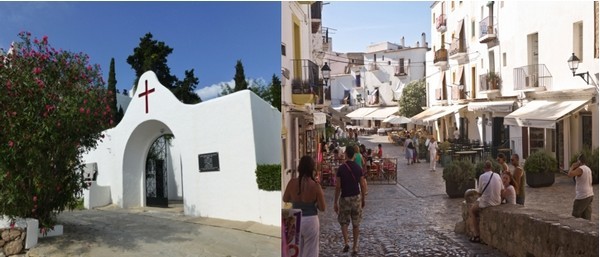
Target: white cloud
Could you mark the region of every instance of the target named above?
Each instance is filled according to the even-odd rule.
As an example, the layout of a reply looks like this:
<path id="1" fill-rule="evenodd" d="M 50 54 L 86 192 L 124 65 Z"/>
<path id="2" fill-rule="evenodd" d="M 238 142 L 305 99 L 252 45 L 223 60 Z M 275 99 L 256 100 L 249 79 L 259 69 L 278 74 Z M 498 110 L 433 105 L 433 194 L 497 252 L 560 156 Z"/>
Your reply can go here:
<path id="1" fill-rule="evenodd" d="M 224 86 L 227 85 L 232 88 L 236 87 L 235 86 L 235 80 L 231 80 L 226 82 L 221 82 L 195 90 L 195 93 L 199 95 L 202 101 L 206 101 L 215 98 L 217 98 L 222 91 Z M 252 79 L 254 78 L 247 79 L 249 87 L 254 87 L 261 86 L 265 87 L 268 86 L 267 81 L 261 77 L 261 78 Z"/>
<path id="2" fill-rule="evenodd" d="M 232 88 L 235 84 L 233 80 L 232 80 L 228 82 L 222 82 L 208 86 L 195 90 L 195 93 L 199 95 L 203 102 L 204 101 L 218 97 L 219 95 L 222 91 L 224 85 L 228 85 Z"/>

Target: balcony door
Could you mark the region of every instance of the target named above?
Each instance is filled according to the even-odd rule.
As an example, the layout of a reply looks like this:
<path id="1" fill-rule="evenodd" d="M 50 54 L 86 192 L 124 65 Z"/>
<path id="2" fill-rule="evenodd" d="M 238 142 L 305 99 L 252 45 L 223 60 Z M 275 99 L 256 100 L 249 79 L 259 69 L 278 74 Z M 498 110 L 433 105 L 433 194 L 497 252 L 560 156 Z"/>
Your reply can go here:
<path id="1" fill-rule="evenodd" d="M 528 35 L 528 62 L 527 79 L 526 84 L 531 87 L 536 86 L 537 82 L 538 74 L 539 54 L 538 37 L 538 33 Z"/>

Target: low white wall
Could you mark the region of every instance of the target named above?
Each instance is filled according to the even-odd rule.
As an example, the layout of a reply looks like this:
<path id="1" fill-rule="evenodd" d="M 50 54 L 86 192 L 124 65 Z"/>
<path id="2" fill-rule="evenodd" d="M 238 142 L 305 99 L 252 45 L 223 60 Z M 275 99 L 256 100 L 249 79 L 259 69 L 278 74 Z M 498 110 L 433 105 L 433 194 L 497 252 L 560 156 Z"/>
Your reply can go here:
<path id="1" fill-rule="evenodd" d="M 112 203 L 110 193 L 110 186 L 104 186 L 98 185 L 97 181 L 93 181 L 91 186 L 87 189 L 83 189 L 84 205 L 85 209 L 91 209 L 97 207 L 104 206 Z"/>

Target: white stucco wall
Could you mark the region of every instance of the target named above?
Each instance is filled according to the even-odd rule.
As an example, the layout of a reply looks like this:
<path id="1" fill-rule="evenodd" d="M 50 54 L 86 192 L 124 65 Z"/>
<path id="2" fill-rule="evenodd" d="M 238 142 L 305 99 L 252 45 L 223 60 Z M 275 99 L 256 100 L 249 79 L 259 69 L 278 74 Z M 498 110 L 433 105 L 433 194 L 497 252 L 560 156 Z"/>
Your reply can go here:
<path id="1" fill-rule="evenodd" d="M 175 177 L 169 179 L 179 191 L 183 187 L 182 193 L 185 215 L 212 217 L 233 220 L 254 221 L 270 225 L 280 226 L 279 216 L 272 213 L 279 213 L 280 192 L 262 192 L 257 188 L 255 170 L 258 163 L 279 163 L 281 155 L 279 140 L 281 117 L 281 113 L 248 90 L 243 91 L 194 105 L 181 104 L 168 89 L 159 84 L 154 73 L 148 72 L 142 75 L 138 88 L 121 123 L 115 128 L 105 131 L 106 139 L 93 151 L 84 156 L 85 162 L 97 162 L 99 171 L 97 184 L 110 187 L 112 202 L 123 208 L 141 206 L 145 206 L 145 189 L 144 170 L 147 153 L 154 140 L 163 134 L 173 134 L 175 138 L 170 155 L 172 157 L 170 171 Z M 198 155 L 213 152 L 219 153 L 220 172 L 199 172 Z M 155 89 L 148 97 L 149 113 L 145 112 L 146 105 L 144 97 L 137 97 L 144 91 L 146 79 L 148 83 L 148 89 Z M 178 192 L 173 195 L 170 188 L 170 199 L 180 196 Z M 183 178 L 177 178 L 180 173 Z"/>

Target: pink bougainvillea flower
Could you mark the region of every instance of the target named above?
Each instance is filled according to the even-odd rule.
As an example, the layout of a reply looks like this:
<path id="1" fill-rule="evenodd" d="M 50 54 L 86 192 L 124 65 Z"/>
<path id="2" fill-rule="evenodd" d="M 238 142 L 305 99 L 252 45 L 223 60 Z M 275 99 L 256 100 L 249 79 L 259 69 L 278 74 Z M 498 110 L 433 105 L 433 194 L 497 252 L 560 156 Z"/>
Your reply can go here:
<path id="1" fill-rule="evenodd" d="M 84 113 L 85 111 L 86 110 L 82 107 L 80 107 L 79 111 L 80 113 Z"/>
<path id="2" fill-rule="evenodd" d="M 42 69 L 39 67 L 35 67 L 33 71 L 34 74 L 36 75 L 41 73 Z"/>
<path id="3" fill-rule="evenodd" d="M 37 197 L 35 194 L 33 197 L 33 201 L 36 202 L 37 201 Z M 36 206 L 36 208 L 37 208 L 37 207 Z"/>
<path id="4" fill-rule="evenodd" d="M 48 36 L 44 35 L 46 36 L 43 36 L 42 41 L 43 44 L 47 44 L 48 42 Z"/>
<path id="5" fill-rule="evenodd" d="M 8 146 L 12 148 L 14 146 L 14 142 L 11 140 L 9 140 L 8 145 Z"/>

